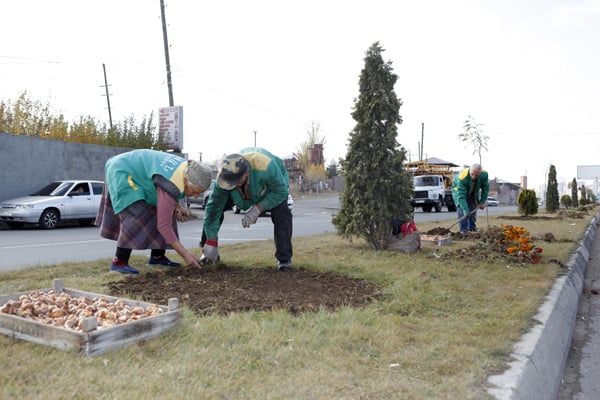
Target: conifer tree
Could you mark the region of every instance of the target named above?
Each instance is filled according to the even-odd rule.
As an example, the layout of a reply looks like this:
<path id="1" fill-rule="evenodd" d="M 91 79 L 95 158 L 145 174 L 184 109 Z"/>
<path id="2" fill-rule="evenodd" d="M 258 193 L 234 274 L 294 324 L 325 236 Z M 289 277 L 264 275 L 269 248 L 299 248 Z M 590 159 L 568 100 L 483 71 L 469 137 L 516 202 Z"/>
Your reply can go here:
<path id="1" fill-rule="evenodd" d="M 397 125 L 403 121 L 399 113 L 402 102 L 395 94 L 394 86 L 398 78 L 393 72 L 391 62 L 384 62 L 382 55 L 383 49 L 377 41 L 366 51 L 365 64 L 359 79 L 359 95 L 354 105 L 352 116 L 357 123 L 350 133 L 347 155 L 342 165 L 346 186 L 341 198 L 340 212 L 332 219 L 339 234 L 346 238 L 359 237 L 364 239 L 375 249 L 386 249 L 393 219 L 410 220 L 411 210 L 409 201 L 412 194 L 412 178 L 405 172 L 403 164 L 406 160 L 406 151 L 397 141 Z"/>
<path id="2" fill-rule="evenodd" d="M 571 184 L 571 206 L 576 209 L 579 205 L 578 194 L 578 188 L 576 178 L 573 178 L 573 180 Z"/>
<path id="3" fill-rule="evenodd" d="M 580 202 L 579 200 L 580 205 L 584 205 L 588 204 L 588 201 L 586 195 L 586 190 L 585 185 L 583 185 L 580 187 L 581 197 Z"/>
<path id="4" fill-rule="evenodd" d="M 558 190 L 558 185 L 556 175 L 556 169 L 554 165 L 550 165 L 548 176 L 546 196 L 546 211 L 550 213 L 556 212 L 559 208 L 560 202 Z"/>

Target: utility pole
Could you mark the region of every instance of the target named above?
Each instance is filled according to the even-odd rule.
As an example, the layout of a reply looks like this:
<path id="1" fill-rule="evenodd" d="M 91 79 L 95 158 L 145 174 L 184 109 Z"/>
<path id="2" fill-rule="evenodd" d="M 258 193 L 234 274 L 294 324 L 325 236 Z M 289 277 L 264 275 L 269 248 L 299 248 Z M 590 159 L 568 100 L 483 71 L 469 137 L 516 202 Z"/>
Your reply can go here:
<path id="1" fill-rule="evenodd" d="M 421 149 L 420 157 L 420 161 L 423 161 L 423 151 L 424 133 L 424 123 L 422 123 L 422 133 L 421 142 L 421 146 L 420 151 Z"/>
<path id="2" fill-rule="evenodd" d="M 174 106 L 173 92 L 172 87 L 171 70 L 169 54 L 169 49 L 167 33 L 166 25 L 165 14 L 164 0 L 160 0 L 161 11 L 163 34 L 164 47 L 167 75 L 167 83 L 169 99 L 169 106 L 172 107 Z"/>
<path id="3" fill-rule="evenodd" d="M 253 131 L 254 133 L 254 146 L 256 149 L 256 139 L 257 131 Z"/>
<path id="4" fill-rule="evenodd" d="M 104 81 L 104 85 L 106 93 L 109 118 L 109 122 L 110 128 L 111 130 L 113 128 L 111 111 L 110 100 L 110 96 L 109 94 L 107 81 L 105 64 L 103 62 Z"/>

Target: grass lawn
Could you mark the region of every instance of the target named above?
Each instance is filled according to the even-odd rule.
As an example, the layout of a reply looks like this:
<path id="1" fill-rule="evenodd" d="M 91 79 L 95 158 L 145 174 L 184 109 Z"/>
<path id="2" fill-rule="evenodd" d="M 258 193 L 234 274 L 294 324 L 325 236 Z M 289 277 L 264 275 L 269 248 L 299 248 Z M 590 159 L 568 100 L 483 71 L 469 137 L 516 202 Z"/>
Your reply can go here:
<path id="1" fill-rule="evenodd" d="M 487 377 L 504 369 L 513 345 L 531 326 L 533 316 L 558 275 L 566 272 L 564 266 L 595 213 L 593 208 L 581 218 L 507 220 L 479 215 L 479 228 L 509 224 L 526 228 L 534 238 L 541 238 L 552 232 L 555 242 L 533 241 L 544 250 L 538 264 L 512 262 L 509 258 L 482 259 L 453 257 L 467 247 L 481 245 L 470 241 L 454 241 L 447 246 L 424 245 L 420 252 L 410 255 L 392 251 L 372 251 L 363 240 L 346 241 L 334 234 L 294 238 L 294 267 L 321 272 L 334 272 L 366 280 L 380 287 L 380 297 L 362 308 L 319 309 L 295 315 L 283 310 L 239 312 L 199 316 L 185 308 L 183 323 L 159 337 L 92 358 L 0 335 L 0 354 L 4 367 L 0 379 L 0 398 L 25 399 L 406 399 L 476 399 L 489 398 L 486 392 Z M 0 295 L 51 287 L 53 278 L 62 278 L 66 287 L 106 294 L 106 283 L 124 278 L 108 272 L 108 258 L 94 262 L 61 264 L 0 273 Z M 221 255 L 230 267 L 273 264 L 273 245 L 270 241 L 221 246 Z M 145 257 L 132 257 L 132 264 L 145 273 Z M 420 224 L 419 230 L 424 231 L 446 223 Z"/>

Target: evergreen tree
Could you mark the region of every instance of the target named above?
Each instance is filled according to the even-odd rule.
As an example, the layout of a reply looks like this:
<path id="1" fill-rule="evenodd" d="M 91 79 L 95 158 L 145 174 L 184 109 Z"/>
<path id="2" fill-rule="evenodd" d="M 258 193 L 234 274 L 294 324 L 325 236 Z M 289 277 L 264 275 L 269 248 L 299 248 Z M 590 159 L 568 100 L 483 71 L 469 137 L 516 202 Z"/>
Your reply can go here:
<path id="1" fill-rule="evenodd" d="M 524 189 L 518 194 L 517 199 L 518 211 L 521 215 L 528 216 L 535 215 L 538 211 L 538 207 L 537 196 L 535 191 L 531 189 Z"/>
<path id="2" fill-rule="evenodd" d="M 404 170 L 403 164 L 406 160 L 406 151 L 397 141 L 397 127 L 402 121 L 399 111 L 402 104 L 394 92 L 394 86 L 398 78 L 392 71 L 391 62 L 384 62 L 382 55 L 383 49 L 377 41 L 366 51 L 365 64 L 359 79 L 359 96 L 354 105 L 352 116 L 356 124 L 350 135 L 347 155 L 342 164 L 346 185 L 341 197 L 340 211 L 332 220 L 339 234 L 346 238 L 359 237 L 364 239 L 375 249 L 386 249 L 387 239 L 391 233 L 391 224 L 393 219 L 410 220 L 411 209 L 409 201 L 413 187 L 411 178 Z"/>
<path id="3" fill-rule="evenodd" d="M 556 212 L 559 208 L 560 202 L 558 190 L 558 185 L 556 175 L 556 170 L 554 165 L 550 165 L 550 169 L 548 175 L 547 187 L 546 196 L 546 211 L 550 213 Z"/>
<path id="4" fill-rule="evenodd" d="M 573 180 L 571 184 L 571 206 L 576 209 L 579 205 L 578 196 L 578 190 L 576 178 L 573 178 Z"/>
<path id="5" fill-rule="evenodd" d="M 584 205 L 588 204 L 587 198 L 586 195 L 586 190 L 585 185 L 583 185 L 580 187 L 581 197 L 580 202 L 579 200 L 580 205 Z"/>
<path id="6" fill-rule="evenodd" d="M 335 160 L 331 160 L 331 161 L 327 167 L 326 171 L 327 173 L 327 178 L 331 178 L 337 176 L 338 174 L 337 164 Z"/>

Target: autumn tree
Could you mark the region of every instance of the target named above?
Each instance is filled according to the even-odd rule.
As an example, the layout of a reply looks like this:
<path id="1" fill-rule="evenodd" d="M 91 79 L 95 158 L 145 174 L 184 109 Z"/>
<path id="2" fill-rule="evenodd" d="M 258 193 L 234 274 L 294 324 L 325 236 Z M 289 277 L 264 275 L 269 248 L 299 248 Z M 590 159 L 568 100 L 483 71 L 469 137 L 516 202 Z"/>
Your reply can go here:
<path id="1" fill-rule="evenodd" d="M 296 156 L 300 165 L 300 169 L 304 172 L 305 184 L 309 186 L 309 187 L 314 184 L 318 185 L 321 181 L 325 180 L 327 176 L 324 164 L 324 159 L 320 160 L 311 160 L 311 152 L 315 147 L 315 145 L 321 145 L 324 147 L 326 140 L 325 136 L 321 133 L 320 123 L 316 121 L 312 121 L 307 131 L 307 138 L 296 151 Z"/>
<path id="2" fill-rule="evenodd" d="M 552 213 L 556 212 L 559 208 L 560 204 L 558 189 L 558 184 L 556 176 L 556 169 L 554 165 L 550 165 L 547 181 L 546 198 L 546 202 L 545 207 L 547 212 Z"/>
<path id="3" fill-rule="evenodd" d="M 53 114 L 50 102 L 43 103 L 37 100 L 33 100 L 26 91 L 19 95 L 16 101 L 0 101 L 0 132 L 73 142 L 104 145 L 116 147 L 145 148 L 160 150 L 166 149 L 165 141 L 158 132 L 153 113 L 148 117 L 144 117 L 140 123 L 132 115 L 124 119 L 122 123 L 117 123 L 115 127 L 108 129 L 105 123 L 100 122 L 90 116 L 80 116 L 74 122 L 69 123 L 62 114 Z"/>
<path id="4" fill-rule="evenodd" d="M 483 134 L 483 124 L 476 123 L 474 117 L 469 115 L 463 126 L 464 131 L 457 136 L 462 141 L 466 143 L 474 148 L 472 155 L 478 154 L 479 159 L 479 164 L 482 165 L 482 150 L 487 151 L 489 137 Z"/>
<path id="5" fill-rule="evenodd" d="M 364 239 L 375 249 L 386 249 L 393 219 L 410 220 L 411 210 L 409 202 L 413 187 L 411 177 L 405 172 L 403 164 L 406 160 L 406 151 L 397 141 L 397 125 L 403 122 L 399 112 L 402 103 L 393 89 L 398 77 L 393 73 L 391 61 L 385 62 L 382 57 L 383 49 L 377 41 L 366 51 L 365 64 L 359 79 L 359 97 L 355 100 L 352 116 L 357 123 L 349 135 L 349 144 L 347 153 L 342 165 L 346 185 L 341 197 L 340 211 L 332 218 L 338 234 L 346 238 L 359 237 Z"/>

